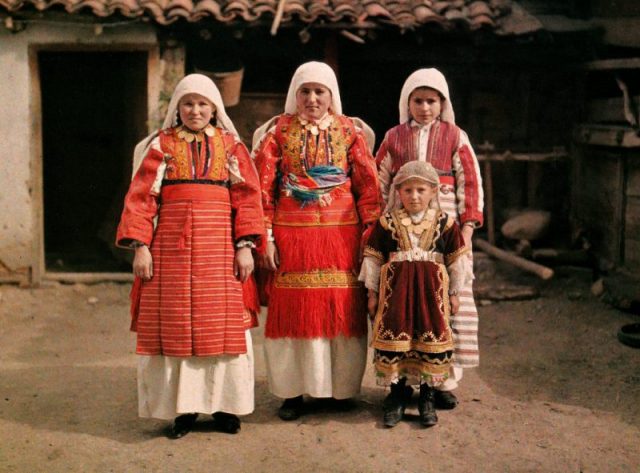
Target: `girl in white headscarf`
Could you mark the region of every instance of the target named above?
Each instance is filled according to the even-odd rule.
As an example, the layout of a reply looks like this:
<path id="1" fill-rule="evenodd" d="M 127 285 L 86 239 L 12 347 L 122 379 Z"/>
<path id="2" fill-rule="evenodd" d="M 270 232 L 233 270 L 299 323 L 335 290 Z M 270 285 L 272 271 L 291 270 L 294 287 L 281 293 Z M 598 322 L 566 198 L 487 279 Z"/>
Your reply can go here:
<path id="1" fill-rule="evenodd" d="M 352 119 L 342 115 L 341 102 L 335 74 L 327 64 L 312 61 L 299 67 L 292 78 L 283 114 L 273 118 L 254 135 L 254 156 L 260 178 L 265 221 L 269 236 L 263 265 L 271 271 L 265 347 L 270 392 L 285 400 L 278 414 L 284 420 L 293 420 L 301 414 L 304 395 L 345 400 L 358 394 L 366 362 L 366 294 L 357 279 L 357 272 L 361 238 L 364 228 L 377 220 L 381 205 L 375 166 L 362 128 Z"/>
<path id="2" fill-rule="evenodd" d="M 181 80 L 172 96 L 163 129 L 150 135 L 137 146 L 134 155 L 134 173 L 117 233 L 117 246 L 135 248 L 133 270 L 136 277 L 132 293 L 132 329 L 137 332 L 139 416 L 175 420 L 167 434 L 174 439 L 190 432 L 198 413 L 213 414 L 215 424 L 222 431 L 236 433 L 240 427 L 238 416 L 252 413 L 254 405 L 253 355 L 249 328 L 255 325 L 258 307 L 256 287 L 251 278 L 253 267 L 252 250 L 264 235 L 258 176 L 247 150 L 225 112 L 219 91 L 211 80 L 204 75 L 192 74 Z"/>
<path id="3" fill-rule="evenodd" d="M 483 224 L 483 191 L 478 162 L 466 133 L 455 125 L 455 116 L 446 79 L 440 71 L 434 68 L 417 70 L 409 76 L 403 85 L 399 102 L 399 124 L 387 132 L 376 156 L 382 194 L 386 203 L 396 200 L 391 198 L 395 190 L 391 184 L 395 175 L 403 164 L 415 160 L 429 162 L 438 172 L 440 181 L 439 200 L 442 210 L 456 219 L 461 226 L 466 245 L 471 248 L 472 231 Z M 468 283 L 460 291 L 461 308 L 456 315 L 451 317 L 454 335 L 455 351 L 451 374 L 445 383 L 439 387 L 436 393 L 436 406 L 442 409 L 453 409 L 458 401 L 451 391 L 455 389 L 462 376 L 463 369 L 478 366 L 479 356 L 477 337 L 478 318 L 472 290 L 472 278 Z M 468 252 L 469 266 L 472 262 L 472 253 Z"/>

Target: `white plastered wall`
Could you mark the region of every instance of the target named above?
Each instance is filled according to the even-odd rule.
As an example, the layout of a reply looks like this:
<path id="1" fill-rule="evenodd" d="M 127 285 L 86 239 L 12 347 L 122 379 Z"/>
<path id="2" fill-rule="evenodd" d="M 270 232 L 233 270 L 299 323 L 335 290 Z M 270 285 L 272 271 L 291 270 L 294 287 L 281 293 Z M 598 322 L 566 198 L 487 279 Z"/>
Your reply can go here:
<path id="1" fill-rule="evenodd" d="M 13 33 L 0 26 L 0 279 L 39 280 L 42 269 L 42 235 L 41 208 L 42 202 L 40 104 L 37 71 L 34 51 L 50 48 L 74 48 L 78 50 L 102 47 L 118 49 L 146 49 L 150 51 L 150 67 L 152 66 L 151 55 L 157 57 L 157 38 L 154 28 L 150 25 L 140 24 L 106 28 L 98 35 L 93 27 L 53 24 L 39 24 L 29 23 L 23 31 Z M 157 103 L 160 86 L 159 72 L 150 69 L 148 86 L 149 104 Z"/>

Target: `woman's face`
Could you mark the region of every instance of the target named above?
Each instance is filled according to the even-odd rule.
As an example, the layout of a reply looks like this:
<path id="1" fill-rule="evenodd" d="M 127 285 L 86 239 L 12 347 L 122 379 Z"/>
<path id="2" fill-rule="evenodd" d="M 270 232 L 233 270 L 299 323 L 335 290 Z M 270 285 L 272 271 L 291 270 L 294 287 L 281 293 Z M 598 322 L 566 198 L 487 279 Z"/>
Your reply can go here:
<path id="1" fill-rule="evenodd" d="M 428 124 L 439 117 L 441 113 L 442 101 L 439 94 L 436 90 L 428 88 L 418 88 L 411 93 L 409 99 L 409 109 L 411 117 L 417 122 L 422 125 Z"/>
<path id="2" fill-rule="evenodd" d="M 326 87 L 321 84 L 312 82 L 310 83 L 305 83 L 300 87 L 296 93 L 296 104 L 298 114 L 304 118 L 310 120 L 320 120 L 326 113 L 331 105 L 332 99 L 331 91 Z"/>
<path id="3" fill-rule="evenodd" d="M 410 213 L 417 213 L 425 210 L 428 208 L 431 201 L 436 195 L 438 191 L 438 187 L 432 184 L 426 182 L 420 179 L 409 179 L 401 184 L 398 190 L 403 207 Z"/>
<path id="4" fill-rule="evenodd" d="M 194 131 L 199 131 L 209 124 L 215 110 L 215 106 L 205 97 L 194 93 L 183 95 L 179 103 L 179 115 L 182 122 L 185 126 Z"/>

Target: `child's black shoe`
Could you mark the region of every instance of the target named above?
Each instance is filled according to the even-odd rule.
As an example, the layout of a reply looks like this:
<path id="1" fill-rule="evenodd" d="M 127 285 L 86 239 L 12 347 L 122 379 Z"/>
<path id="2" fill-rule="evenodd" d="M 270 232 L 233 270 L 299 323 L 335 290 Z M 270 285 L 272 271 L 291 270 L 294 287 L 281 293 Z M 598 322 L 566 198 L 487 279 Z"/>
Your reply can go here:
<path id="1" fill-rule="evenodd" d="M 413 392 L 412 388 L 399 383 L 391 384 L 391 392 L 388 394 L 383 403 L 383 410 L 384 414 L 383 418 L 383 422 L 386 427 L 393 427 L 399 423 L 403 416 L 408 402 L 410 399 Z"/>
<path id="2" fill-rule="evenodd" d="M 426 384 L 421 384 L 420 389 L 420 395 L 418 405 L 420 423 L 425 427 L 431 427 L 437 424 L 438 420 L 435 408 L 435 390 Z"/>

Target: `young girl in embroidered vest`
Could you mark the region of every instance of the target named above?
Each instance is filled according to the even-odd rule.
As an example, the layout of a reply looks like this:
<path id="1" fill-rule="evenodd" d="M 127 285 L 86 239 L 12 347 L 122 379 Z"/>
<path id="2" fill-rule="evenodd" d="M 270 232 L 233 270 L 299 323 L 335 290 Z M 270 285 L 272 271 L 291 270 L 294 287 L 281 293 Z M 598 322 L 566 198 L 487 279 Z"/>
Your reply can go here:
<path id="1" fill-rule="evenodd" d="M 137 334 L 139 416 L 175 420 L 167 435 L 176 439 L 189 432 L 199 413 L 213 414 L 215 425 L 222 431 L 235 434 L 241 426 L 237 416 L 252 413 L 254 405 L 253 353 L 249 328 L 256 324 L 256 314 L 259 309 L 256 287 L 251 278 L 253 267 L 252 250 L 260 240 L 265 239 L 258 176 L 247 150 L 225 112 L 220 93 L 212 81 L 204 75 L 192 74 L 180 81 L 173 94 L 162 130 L 149 136 L 138 145 L 134 154 L 134 176 L 127 195 L 117 235 L 118 246 L 136 248 L 133 269 L 136 278 L 132 292 L 132 328 Z"/>
<path id="2" fill-rule="evenodd" d="M 402 207 L 396 208 L 394 191 L 387 209 L 374 228 L 364 251 L 365 256 L 359 278 L 368 289 L 368 307 L 370 316 L 374 317 L 372 346 L 378 383 L 386 386 L 391 385 L 391 392 L 384 401 L 384 425 L 394 427 L 402 418 L 411 388 L 406 383 L 420 385 L 419 411 L 421 423 L 427 427 L 437 424 L 434 387 L 441 385 L 448 377 L 454 346 L 449 316 L 456 313 L 460 303 L 457 292 L 465 281 L 466 270 L 464 254 L 468 252 L 457 223 L 439 208 L 438 197 L 439 175 L 429 163 L 414 160 L 402 166 L 394 178 L 392 190 L 396 190 Z"/>
<path id="3" fill-rule="evenodd" d="M 478 163 L 466 133 L 456 126 L 454 113 L 445 77 L 437 69 L 420 69 L 410 75 L 403 86 L 399 103 L 400 124 L 387 132 L 376 156 L 383 199 L 387 201 L 391 191 L 391 183 L 399 168 L 405 163 L 416 160 L 429 162 L 439 174 L 439 201 L 443 210 L 460 224 L 466 245 L 470 248 L 473 230 L 483 224 L 483 192 Z M 453 409 L 458 401 L 451 391 L 456 389 L 463 373 L 463 369 L 479 366 L 479 356 L 477 336 L 478 318 L 472 290 L 472 277 L 467 284 L 460 288 L 460 310 L 452 318 L 455 350 L 449 378 L 436 390 L 436 406 L 441 409 Z M 467 257 L 472 268 L 472 252 Z"/>

